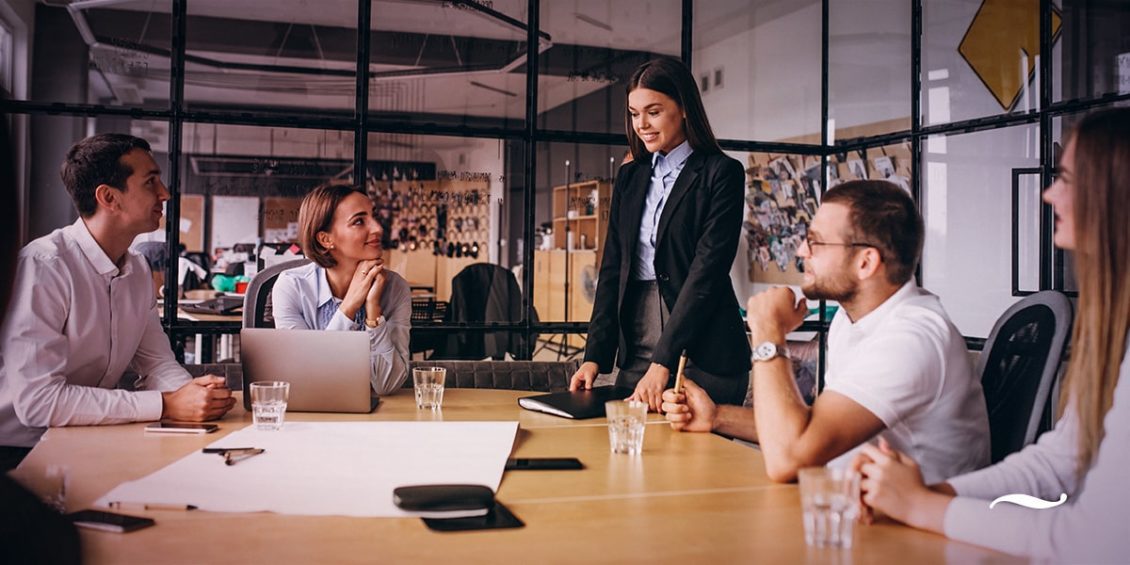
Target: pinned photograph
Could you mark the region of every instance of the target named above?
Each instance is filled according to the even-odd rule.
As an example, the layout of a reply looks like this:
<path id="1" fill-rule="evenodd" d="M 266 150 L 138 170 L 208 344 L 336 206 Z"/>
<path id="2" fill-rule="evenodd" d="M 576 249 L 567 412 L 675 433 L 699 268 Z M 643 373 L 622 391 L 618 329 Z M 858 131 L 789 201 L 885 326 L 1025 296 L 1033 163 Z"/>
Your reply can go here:
<path id="1" fill-rule="evenodd" d="M 895 167 L 892 158 L 888 156 L 881 156 L 873 159 L 873 164 L 875 169 L 882 178 L 886 179 L 894 175 L 895 175 Z"/>
<path id="2" fill-rule="evenodd" d="M 774 172 L 776 177 L 783 180 L 790 180 L 796 178 L 796 171 L 787 157 L 781 157 L 770 162 L 770 167 Z"/>
<path id="3" fill-rule="evenodd" d="M 852 159 L 847 161 L 847 164 L 852 175 L 858 180 L 864 180 L 868 179 L 865 161 L 858 159 Z"/>

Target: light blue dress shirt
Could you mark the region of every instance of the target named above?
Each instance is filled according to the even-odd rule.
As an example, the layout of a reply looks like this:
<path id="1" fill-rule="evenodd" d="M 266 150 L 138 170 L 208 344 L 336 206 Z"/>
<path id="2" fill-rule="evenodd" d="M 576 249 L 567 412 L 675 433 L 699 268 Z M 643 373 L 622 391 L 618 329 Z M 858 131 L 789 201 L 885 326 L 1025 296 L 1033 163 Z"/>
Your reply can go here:
<path id="1" fill-rule="evenodd" d="M 694 151 L 686 140 L 666 155 L 655 152 L 652 157 L 652 174 L 642 214 L 638 242 L 632 270 L 632 279 L 640 281 L 651 281 L 656 279 L 654 264 L 658 226 L 668 196 L 687 160 Z"/>
<path id="2" fill-rule="evenodd" d="M 396 273 L 386 269 L 387 282 L 381 297 L 382 318 L 378 328 L 369 328 L 364 325 L 365 314 L 363 306 L 352 321 L 340 311 L 341 300 L 332 295 L 324 268 L 312 263 L 282 272 L 272 290 L 273 315 L 277 329 L 314 329 L 336 331 L 367 331 L 370 340 L 372 389 L 379 395 L 390 394 L 401 388 L 407 376 L 411 319 L 411 292 L 407 281 Z"/>

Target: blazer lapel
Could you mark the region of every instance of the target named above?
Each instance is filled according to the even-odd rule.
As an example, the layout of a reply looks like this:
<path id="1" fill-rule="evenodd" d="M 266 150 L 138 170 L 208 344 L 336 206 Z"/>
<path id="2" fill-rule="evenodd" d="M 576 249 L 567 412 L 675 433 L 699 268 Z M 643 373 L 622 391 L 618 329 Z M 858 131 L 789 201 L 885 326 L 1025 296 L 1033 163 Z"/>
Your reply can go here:
<path id="1" fill-rule="evenodd" d="M 663 207 L 656 235 L 656 241 L 657 247 L 664 237 L 667 228 L 674 212 L 683 198 L 689 191 L 698 176 L 703 164 L 701 152 L 694 152 L 689 158 L 683 169 L 680 173 Z"/>
<path id="2" fill-rule="evenodd" d="M 622 199 L 621 212 L 622 216 L 621 226 L 622 240 L 624 244 L 624 259 L 629 269 L 634 260 L 639 237 L 639 233 L 643 209 L 652 171 L 650 159 L 637 168 L 636 175 L 626 186 L 628 190 Z"/>

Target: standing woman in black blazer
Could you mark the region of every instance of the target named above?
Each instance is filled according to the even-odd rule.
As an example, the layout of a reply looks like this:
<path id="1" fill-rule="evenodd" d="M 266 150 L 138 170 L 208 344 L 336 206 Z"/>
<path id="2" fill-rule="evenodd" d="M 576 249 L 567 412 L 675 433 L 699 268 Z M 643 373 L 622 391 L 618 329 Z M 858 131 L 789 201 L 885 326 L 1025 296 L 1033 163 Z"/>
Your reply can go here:
<path id="1" fill-rule="evenodd" d="M 590 388 L 598 373 L 610 373 L 614 359 L 620 370 L 615 384 L 634 387 L 633 398 L 647 402 L 652 410 L 659 411 L 662 391 L 672 385 L 681 352 L 688 355 L 687 374 L 719 403 L 741 404 L 745 398 L 751 365 L 750 348 L 729 273 L 736 254 L 743 216 L 745 172 L 741 163 L 723 154 L 712 132 L 693 76 L 683 63 L 663 57 L 645 63 L 635 71 L 627 87 L 626 131 L 633 161 L 623 166 L 616 180 L 584 361 L 571 380 L 570 389 Z"/>

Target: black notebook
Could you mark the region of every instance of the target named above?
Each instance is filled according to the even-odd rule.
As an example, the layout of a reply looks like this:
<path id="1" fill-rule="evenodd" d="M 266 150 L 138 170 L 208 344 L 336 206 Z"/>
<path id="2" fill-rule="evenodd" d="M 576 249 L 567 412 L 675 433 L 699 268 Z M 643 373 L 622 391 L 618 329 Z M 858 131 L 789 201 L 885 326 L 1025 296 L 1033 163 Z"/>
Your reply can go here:
<path id="1" fill-rule="evenodd" d="M 517 401 L 522 408 L 571 419 L 584 419 L 601 417 L 605 416 L 605 402 L 612 400 L 622 400 L 632 395 L 634 389 L 627 387 L 605 386 L 582 391 L 553 393 L 521 398 Z"/>

